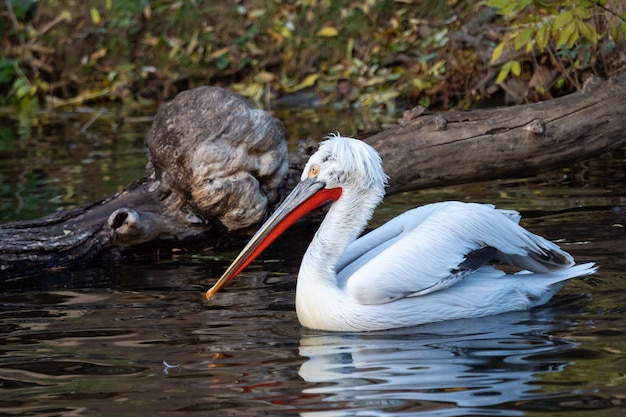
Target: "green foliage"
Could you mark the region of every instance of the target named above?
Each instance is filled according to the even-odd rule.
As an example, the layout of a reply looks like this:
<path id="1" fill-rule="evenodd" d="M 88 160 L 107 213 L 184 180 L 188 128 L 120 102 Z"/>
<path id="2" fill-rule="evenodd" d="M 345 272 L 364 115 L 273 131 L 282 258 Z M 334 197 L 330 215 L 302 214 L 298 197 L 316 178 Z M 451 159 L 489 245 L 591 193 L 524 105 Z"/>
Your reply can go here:
<path id="1" fill-rule="evenodd" d="M 495 82 L 503 83 L 511 73 L 516 76 L 522 75 L 521 62 L 517 59 L 511 59 L 510 56 L 517 56 L 513 52 L 522 50 L 527 54 L 540 55 L 546 53 L 563 57 L 567 56 L 571 62 L 570 66 L 579 70 L 589 67 L 591 53 L 600 50 L 605 52 L 626 39 L 626 13 L 620 16 L 612 9 L 620 4 L 618 0 L 604 0 L 600 1 L 586 0 L 563 0 L 553 1 L 531 0 L 487 0 L 486 4 L 494 8 L 508 23 L 508 32 L 493 50 L 490 63 L 502 65 Z M 569 68 L 563 68 L 566 73 Z"/>
<path id="2" fill-rule="evenodd" d="M 18 21 L 25 21 L 36 2 L 36 0 L 11 0 L 10 2 L 12 6 L 14 14 Z"/>
<path id="3" fill-rule="evenodd" d="M 41 78 L 29 76 L 33 72 L 38 72 L 44 65 L 38 58 L 38 54 L 52 52 L 51 48 L 46 48 L 37 41 L 41 33 L 32 27 L 31 21 L 38 4 L 36 0 L 13 0 L 6 2 L 7 10 L 2 14 L 9 19 L 0 20 L 0 28 L 3 35 L 0 39 L 4 48 L 0 54 L 0 105 L 16 105 L 25 112 L 32 112 L 38 105 L 38 94 L 48 92 L 48 83 Z M 64 12 L 46 25 L 44 31 L 63 21 L 70 20 L 68 13 Z"/>
<path id="4" fill-rule="evenodd" d="M 209 84 L 226 86 L 264 106 L 272 99 L 313 92 L 319 103 L 337 107 L 358 106 L 395 111 L 397 102 L 445 107 L 466 107 L 494 91 L 513 79 L 530 80 L 541 66 L 560 71 L 562 76 L 551 85 L 573 86 L 579 73 L 596 67 L 600 56 L 613 54 L 624 40 L 626 28 L 623 17 L 608 12 L 621 0 L 455 0 L 443 1 L 351 0 L 242 0 L 234 2 L 161 0 L 59 0 L 52 2 L 29 0 L 10 0 L 13 9 L 0 16 L 0 44 L 11 46 L 0 50 L 0 99 L 5 104 L 36 103 L 38 99 L 59 106 L 94 100 L 162 100 L 183 89 Z M 490 65 L 481 54 L 485 46 L 494 47 Z M 496 73 L 483 78 L 487 64 L 497 68 Z M 33 18 L 33 5 L 39 11 Z"/>
<path id="5" fill-rule="evenodd" d="M 24 108 L 30 108 L 36 102 L 37 96 L 38 86 L 32 84 L 24 74 L 16 60 L 8 59 L 0 59 L 0 85 L 6 85 L 10 86 L 7 95 L 0 95 L 0 104 L 5 105 L 11 105 L 16 104 Z"/>
<path id="6" fill-rule="evenodd" d="M 265 67 L 251 79 L 230 86 L 240 93 L 257 101 L 265 100 L 268 91 L 276 90 L 282 93 L 292 93 L 314 87 L 321 92 L 322 102 L 331 102 L 336 106 L 382 107 L 388 111 L 395 111 L 395 101 L 399 96 L 435 94 L 450 94 L 441 84 L 447 72 L 446 55 L 455 52 L 447 47 L 449 39 L 449 27 L 423 19 L 422 4 L 402 3 L 387 0 L 378 2 L 346 1 L 314 1 L 298 0 L 289 6 L 285 2 L 282 7 L 270 6 L 268 2 L 254 2 L 258 8 L 249 8 L 245 14 L 250 24 L 259 28 L 259 34 L 251 42 L 265 43 L 263 38 L 269 35 L 277 47 L 274 55 L 281 60 L 280 72 L 276 73 L 272 68 Z M 440 1 L 427 1 L 428 5 L 437 5 L 436 12 L 445 15 L 451 10 Z M 338 84 L 347 87 L 342 91 L 337 91 Z"/>

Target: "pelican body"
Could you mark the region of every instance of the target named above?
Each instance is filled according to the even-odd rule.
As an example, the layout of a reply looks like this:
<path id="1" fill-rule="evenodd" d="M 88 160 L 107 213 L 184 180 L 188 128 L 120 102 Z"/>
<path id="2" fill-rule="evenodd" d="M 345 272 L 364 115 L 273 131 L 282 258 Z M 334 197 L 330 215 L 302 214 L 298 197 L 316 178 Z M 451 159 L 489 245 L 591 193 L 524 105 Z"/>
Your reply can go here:
<path id="1" fill-rule="evenodd" d="M 519 226 L 520 215 L 514 211 L 496 209 L 493 205 L 456 202 L 435 203 L 410 210 L 359 238 L 378 204 L 382 201 L 387 180 L 380 157 L 373 148 L 360 140 L 332 135 L 322 143 L 306 164 L 300 182 L 262 226 L 217 282 L 205 295 L 208 299 L 238 274 L 297 219 L 324 203 L 333 202 L 303 258 L 297 279 L 296 308 L 300 323 L 307 328 L 334 331 L 370 331 L 411 326 L 452 319 L 479 317 L 530 308 L 545 303 L 571 278 L 591 274 L 596 269 L 593 263 L 576 265 L 572 257 L 553 243 Z M 492 260 L 505 262 L 522 270 L 510 275 L 487 264 Z"/>

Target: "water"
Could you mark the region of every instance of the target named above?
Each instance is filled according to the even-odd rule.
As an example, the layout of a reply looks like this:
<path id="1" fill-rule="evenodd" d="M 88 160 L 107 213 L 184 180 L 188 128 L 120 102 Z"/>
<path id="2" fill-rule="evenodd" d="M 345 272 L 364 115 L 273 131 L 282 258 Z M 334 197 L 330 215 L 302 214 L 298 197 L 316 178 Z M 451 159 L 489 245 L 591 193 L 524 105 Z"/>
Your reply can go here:
<path id="1" fill-rule="evenodd" d="M 626 192 L 624 181 L 626 155 L 623 150 L 568 168 L 521 180 L 495 181 L 405 194 L 387 198 L 374 218 L 374 226 L 413 206 L 446 199 L 489 202 L 523 211 L 525 226 L 561 244 L 581 262 L 596 261 L 601 269 L 596 275 L 570 282 L 547 307 L 475 320 L 461 320 L 390 331 L 360 334 L 316 332 L 301 328 L 294 312 L 295 274 L 309 237 L 297 242 L 281 240 L 210 302 L 203 301 L 203 292 L 217 279 L 237 251 L 184 253 L 149 263 L 100 264 L 48 272 L 32 277 L 2 281 L 0 299 L 0 415 L 80 416 L 177 415 L 427 416 L 623 416 L 626 412 L 626 246 L 624 235 Z M 99 110 L 67 115 L 33 129 L 5 120 L 0 141 L 0 217 L 3 221 L 32 218 L 106 196 L 140 176 L 145 162 L 141 144 L 150 122 L 141 117 L 120 123 L 114 111 L 105 112 L 82 134 L 80 130 Z M 348 120 L 331 119 L 327 131 L 360 130 Z"/>

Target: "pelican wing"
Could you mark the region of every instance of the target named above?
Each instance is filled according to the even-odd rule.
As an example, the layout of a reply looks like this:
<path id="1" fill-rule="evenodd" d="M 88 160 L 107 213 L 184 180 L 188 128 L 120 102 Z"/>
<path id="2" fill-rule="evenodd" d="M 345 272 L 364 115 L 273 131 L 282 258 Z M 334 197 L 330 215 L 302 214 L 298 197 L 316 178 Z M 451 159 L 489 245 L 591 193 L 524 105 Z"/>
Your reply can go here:
<path id="1" fill-rule="evenodd" d="M 494 257 L 533 272 L 548 272 L 573 265 L 573 259 L 556 245 L 524 229 L 517 224 L 514 212 L 496 210 L 490 205 L 455 202 L 446 202 L 424 206 L 405 213 L 359 239 L 350 245 L 340 259 L 337 268 L 338 283 L 360 304 L 382 304 L 401 298 L 419 296 L 450 287 Z"/>
<path id="2" fill-rule="evenodd" d="M 361 267 L 369 262 L 389 247 L 405 238 L 407 234 L 430 216 L 443 203 L 437 203 L 419 207 L 401 214 L 378 228 L 371 231 L 350 244 L 342 254 L 337 264 L 336 268 L 337 278 L 340 286 Z"/>

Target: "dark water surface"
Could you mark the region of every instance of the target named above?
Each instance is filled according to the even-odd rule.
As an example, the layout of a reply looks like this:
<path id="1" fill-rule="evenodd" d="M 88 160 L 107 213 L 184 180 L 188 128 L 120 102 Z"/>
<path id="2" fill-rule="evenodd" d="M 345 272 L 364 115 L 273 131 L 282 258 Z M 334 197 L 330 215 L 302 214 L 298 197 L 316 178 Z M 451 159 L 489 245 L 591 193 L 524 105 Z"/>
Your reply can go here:
<path id="1" fill-rule="evenodd" d="M 534 310 L 473 320 L 461 320 L 391 331 L 358 334 L 316 332 L 300 328 L 294 310 L 295 275 L 308 238 L 298 242 L 280 241 L 209 303 L 202 294 L 219 276 L 237 252 L 199 252 L 142 264 L 98 265 L 44 273 L 34 277 L 1 281 L 0 303 L 0 415 L 83 416 L 169 415 L 244 416 L 273 415 L 338 416 L 608 416 L 626 416 L 626 183 L 626 153 L 623 149 L 565 169 L 522 180 L 494 181 L 405 194 L 387 198 L 374 218 L 374 226 L 415 205 L 450 199 L 496 203 L 500 207 L 521 210 L 525 227 L 558 242 L 581 262 L 593 260 L 601 267 L 596 275 L 570 282 L 548 305 Z M 150 124 L 141 112 L 123 120 L 110 110 L 87 109 L 34 123 L 0 120 L 0 221 L 27 219 L 102 198 L 142 175 L 145 160 L 141 142 Z M 363 121 L 306 113 L 284 115 L 290 137 L 319 136 L 336 130 L 352 135 L 369 128 Z"/>

